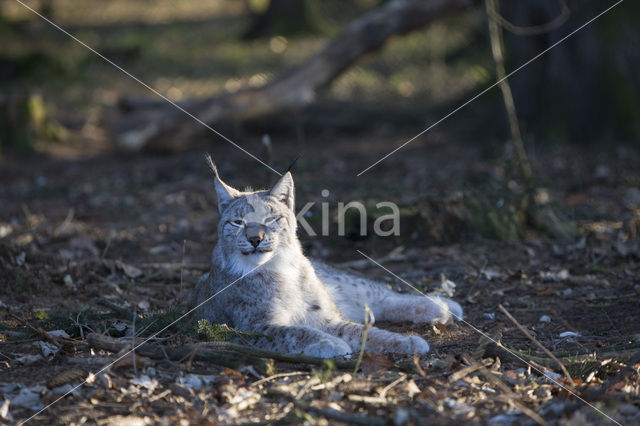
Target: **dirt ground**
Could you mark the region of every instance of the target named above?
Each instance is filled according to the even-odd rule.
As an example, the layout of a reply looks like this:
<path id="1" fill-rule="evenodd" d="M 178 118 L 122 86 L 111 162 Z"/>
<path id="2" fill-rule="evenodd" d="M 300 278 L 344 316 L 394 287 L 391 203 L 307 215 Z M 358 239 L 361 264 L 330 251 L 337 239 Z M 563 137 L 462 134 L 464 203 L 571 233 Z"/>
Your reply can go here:
<path id="1" fill-rule="evenodd" d="M 511 145 L 500 140 L 509 132 L 498 90 L 489 93 L 361 176 L 356 174 L 490 84 L 493 68 L 482 9 L 401 37 L 345 72 L 308 109 L 218 130 L 267 162 L 260 140 L 268 132 L 273 141 L 272 166 L 282 171 L 300 154 L 294 169 L 297 206 L 315 202 L 307 221 L 318 230 L 322 202 L 330 203 L 330 236 L 300 236 L 306 253 L 338 267 L 352 269 L 408 293 L 409 287 L 358 253 L 358 249 L 425 293 L 448 293 L 465 308 L 465 322 L 451 325 L 376 324 L 383 328 L 425 336 L 433 351 L 419 358 L 366 353 L 356 374 L 354 359 L 323 361 L 247 349 L 248 338 L 225 328 L 177 319 L 185 312 L 193 284 L 209 267 L 209 254 L 216 241 L 217 212 L 211 177 L 201 154 L 211 151 L 226 181 L 236 187 L 268 187 L 276 175 L 215 136 L 203 134 L 201 148 L 168 155 L 112 153 L 111 126 L 126 114 L 116 108 L 123 95 L 148 98 L 147 90 L 35 16 L 17 2 L 3 2 L 1 71 L 7 80 L 0 90 L 35 107 L 24 145 L 41 154 L 4 150 L 0 154 L 0 423 L 133 425 L 152 424 L 460 424 L 527 425 L 640 424 L 640 149 L 637 141 L 539 141 L 524 128 L 541 217 L 530 218 L 521 204 L 523 193 Z M 243 41 L 248 18 L 244 2 L 114 0 L 107 2 L 58 0 L 51 13 L 54 21 L 174 101 L 210 96 L 263 84 L 317 50 L 372 2 L 319 2 L 325 33 Z M 399 237 L 357 236 L 358 223 L 350 221 L 347 236 L 339 237 L 335 218 L 338 202 L 361 201 L 367 206 L 369 228 L 382 201 L 393 201 L 402 209 Z"/>
<path id="2" fill-rule="evenodd" d="M 240 360 L 233 368 L 200 359 L 193 350 L 184 356 L 129 355 L 100 373 L 96 373 L 132 346 L 132 333 L 148 337 L 140 327 L 177 310 L 184 310 L 193 284 L 208 267 L 208 257 L 216 239 L 217 212 L 209 173 L 199 151 L 164 156 L 107 154 L 84 160 L 63 160 L 32 154 L 5 153 L 0 168 L 0 421 L 11 423 L 25 420 L 49 403 L 56 402 L 31 420 L 35 424 L 237 424 L 241 423 L 378 424 L 607 424 L 614 420 L 623 424 L 640 424 L 640 238 L 640 150 L 626 143 L 603 148 L 539 147 L 531 159 L 547 201 L 581 232 L 571 241 L 554 238 L 530 226 L 525 237 L 506 241 L 486 238 L 473 231 L 447 239 L 439 238 L 420 221 L 424 197 L 442 200 L 455 194 L 491 194 L 509 182 L 503 146 L 483 147 L 477 144 L 428 138 L 415 143 L 362 176 L 354 176 L 388 149 L 385 138 L 371 134 L 354 138 L 308 139 L 305 144 L 287 140 L 276 145 L 274 167 L 281 169 L 300 152 L 302 156 L 294 170 L 298 207 L 309 201 L 323 202 L 320 191 L 329 188 L 331 209 L 340 201 L 364 200 L 367 204 L 388 200 L 420 212 L 403 216 L 400 238 L 347 238 L 335 236 L 301 237 L 306 251 L 337 266 L 354 269 L 405 291 L 411 290 L 355 251 L 359 249 L 425 292 L 441 291 L 443 279 L 455 283 L 452 297 L 463 305 L 466 323 L 443 326 L 403 324 L 377 324 L 385 328 L 425 336 L 433 352 L 416 359 L 368 353 L 358 374 L 346 368 L 275 359 L 266 370 L 230 350 Z M 222 141 L 211 150 L 228 182 L 237 186 L 266 186 L 275 176 Z M 186 347 L 203 339 L 193 324 L 185 323 L 164 331 L 149 343 L 159 347 Z M 500 304 L 541 344 L 558 356 L 572 378 L 569 382 L 557 364 L 498 309 Z M 89 338 L 90 332 L 113 338 L 117 348 L 108 351 Z M 528 367 L 481 335 L 480 331 L 531 362 Z M 70 338 L 46 336 L 42 331 L 64 330 Z M 138 329 L 122 310 L 137 312 Z M 245 147 L 260 153 L 257 141 Z M 428 222 L 447 221 L 447 213 Z"/>

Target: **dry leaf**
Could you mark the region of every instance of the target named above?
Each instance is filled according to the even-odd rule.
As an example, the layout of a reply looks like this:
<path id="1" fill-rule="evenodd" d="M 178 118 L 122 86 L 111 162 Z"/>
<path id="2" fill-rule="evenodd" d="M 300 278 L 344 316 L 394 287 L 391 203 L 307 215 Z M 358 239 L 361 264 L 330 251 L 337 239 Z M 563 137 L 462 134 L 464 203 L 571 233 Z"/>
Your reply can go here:
<path id="1" fill-rule="evenodd" d="M 76 368 L 72 368 L 62 372 L 50 379 L 47 383 L 47 387 L 51 389 L 73 382 L 77 381 L 81 381 L 85 378 L 86 374 L 82 369 Z"/>
<path id="2" fill-rule="evenodd" d="M 186 399 L 189 399 L 195 396 L 195 394 L 194 390 L 188 387 L 181 385 L 177 383 L 170 383 L 169 387 L 171 391 L 174 395 L 180 396 Z"/>
<path id="3" fill-rule="evenodd" d="M 434 331 L 437 330 L 441 333 L 445 333 L 446 332 L 448 328 L 446 324 L 438 322 L 437 322 L 433 324 Z"/>
<path id="4" fill-rule="evenodd" d="M 363 356 L 361 366 L 361 372 L 367 375 L 377 371 L 383 370 L 387 370 L 395 367 L 395 364 L 382 354 L 376 353 L 366 352 Z"/>
<path id="5" fill-rule="evenodd" d="M 135 416 L 132 415 L 128 416 L 116 415 L 118 416 L 113 416 L 106 419 L 106 422 L 101 423 L 110 426 L 145 426 L 148 424 L 143 417 Z"/>
<path id="6" fill-rule="evenodd" d="M 116 266 L 122 270 L 127 277 L 132 278 L 136 278 L 142 276 L 143 274 L 142 270 L 139 269 L 131 265 L 126 264 L 120 260 L 116 260 Z"/>
<path id="7" fill-rule="evenodd" d="M 133 368 L 134 362 L 134 358 L 133 353 L 127 353 L 126 355 L 114 362 L 113 367 L 115 369 L 126 369 Z M 135 362 L 136 368 L 141 368 L 148 365 L 152 364 L 154 362 L 150 359 L 136 354 L 135 358 Z"/>
<path id="8" fill-rule="evenodd" d="M 420 389 L 412 379 L 411 379 L 407 381 L 405 385 L 405 389 L 409 397 L 409 398 L 413 398 L 413 396 L 420 393 L 421 391 Z"/>
<path id="9" fill-rule="evenodd" d="M 220 374 L 221 376 L 236 377 L 234 378 L 240 379 L 244 379 L 244 375 L 240 372 L 232 369 L 231 368 L 227 368 L 222 372 Z"/>

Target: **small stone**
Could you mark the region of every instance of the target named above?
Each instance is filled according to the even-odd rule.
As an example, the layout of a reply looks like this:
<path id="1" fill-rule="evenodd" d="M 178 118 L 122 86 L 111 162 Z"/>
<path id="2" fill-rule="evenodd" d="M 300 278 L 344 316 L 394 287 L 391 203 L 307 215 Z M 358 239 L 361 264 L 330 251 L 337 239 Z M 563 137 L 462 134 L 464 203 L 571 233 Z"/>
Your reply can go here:
<path id="1" fill-rule="evenodd" d="M 396 410 L 394 417 L 394 425 L 399 426 L 401 426 L 407 424 L 409 420 L 409 412 L 405 409 L 399 408 L 401 409 Z"/>
<path id="2" fill-rule="evenodd" d="M 192 389 L 197 392 L 201 389 L 203 385 L 203 381 L 196 375 L 191 374 L 185 376 L 181 378 L 178 378 L 176 382 L 185 386 Z"/>
<path id="3" fill-rule="evenodd" d="M 43 356 L 46 358 L 50 356 L 55 356 L 58 352 L 59 351 L 58 347 L 50 343 L 42 341 L 36 341 L 38 342 L 33 342 L 33 346 L 39 347 Z"/>
<path id="4" fill-rule="evenodd" d="M 66 288 L 71 290 L 75 289 L 75 286 L 72 277 L 68 274 L 64 276 L 63 281 Z"/>
<path id="5" fill-rule="evenodd" d="M 640 409 L 639 409 L 635 406 L 631 404 L 624 404 L 619 407 L 619 413 L 624 416 L 628 417 L 633 416 L 640 412 Z"/>
<path id="6" fill-rule="evenodd" d="M 562 375 L 551 371 L 547 371 L 543 374 L 549 379 L 554 380 L 556 381 L 563 377 L 562 376 Z"/>
<path id="7" fill-rule="evenodd" d="M 53 336 L 66 338 L 70 338 L 69 334 L 65 331 L 60 329 L 57 330 L 47 331 L 48 334 Z"/>
<path id="8" fill-rule="evenodd" d="M 37 391 L 28 388 L 24 388 L 20 390 L 18 395 L 11 399 L 11 405 L 19 407 L 27 408 L 33 410 L 38 410 L 44 407 L 39 394 L 39 390 Z"/>

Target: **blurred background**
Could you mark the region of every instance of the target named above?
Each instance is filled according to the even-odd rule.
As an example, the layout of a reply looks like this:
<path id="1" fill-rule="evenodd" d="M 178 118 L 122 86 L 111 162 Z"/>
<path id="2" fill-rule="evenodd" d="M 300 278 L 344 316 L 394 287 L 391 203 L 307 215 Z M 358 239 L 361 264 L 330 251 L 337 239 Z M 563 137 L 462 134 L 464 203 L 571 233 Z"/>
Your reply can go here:
<path id="1" fill-rule="evenodd" d="M 268 84 L 289 69 L 304 61 L 341 33 L 346 25 L 386 2 L 365 0 L 351 2 L 264 0 L 230 1 L 92 1 L 40 0 L 26 3 L 173 101 L 181 102 L 218 96 Z M 275 114 L 266 122 L 242 122 L 257 134 L 278 131 L 279 137 L 303 137 L 299 125 L 326 132 L 369 132 L 382 127 L 400 127 L 409 134 L 418 131 L 495 81 L 495 68 L 489 45 L 486 15 L 482 4 L 468 1 L 423 20 L 409 35 L 391 37 L 382 49 L 349 64 L 324 86 L 308 108 L 293 108 L 300 117 Z M 2 0 L 0 11 L 0 35 L 3 41 L 0 68 L 2 83 L 2 148 L 29 148 L 61 155 L 92 154 L 114 148 L 113 133 L 122 122 L 123 97 L 156 102 L 159 98 L 14 0 Z M 631 1 L 608 13 L 510 79 L 519 116 L 529 142 L 595 144 L 604 141 L 631 141 L 640 135 L 640 58 L 639 7 Z M 585 0 L 525 0 L 505 3 L 500 13 L 518 28 L 505 30 L 507 71 L 513 70 L 606 8 L 607 3 Z M 433 131 L 483 141 L 509 135 L 499 91 L 492 91 L 454 118 Z M 246 136 L 234 134 L 234 119 L 216 123 L 235 140 Z M 194 147 L 194 141 L 179 141 L 172 148 Z M 529 34 L 518 29 L 552 23 Z M 223 142 L 208 134 L 209 143 Z M 375 38 L 376 29 L 364 37 Z"/>
<path id="2" fill-rule="evenodd" d="M 211 152 L 226 183 L 236 187 L 267 188 L 283 172 L 299 157 L 293 169 L 297 207 L 315 203 L 305 216 L 319 236 L 300 235 L 306 253 L 393 284 L 392 277 L 357 253 L 359 249 L 425 292 L 446 292 L 464 306 L 466 320 L 493 336 L 501 335 L 498 304 L 503 304 L 548 347 L 572 355 L 637 344 L 640 285 L 640 1 L 625 0 L 569 38 L 561 40 L 615 4 L 615 0 L 421 0 L 411 1 L 353 0 L 38 0 L 0 0 L 0 284 L 1 330 L 19 327 L 11 313 L 29 317 L 46 330 L 62 328 L 81 339 L 80 313 L 103 312 L 99 297 L 148 317 L 185 308 L 193 284 L 208 269 L 218 218 L 215 196 L 203 153 Z M 435 353 L 460 354 L 477 349 L 478 335 L 466 326 L 443 329 L 403 325 L 395 330 L 419 332 L 428 339 Z M 377 236 L 372 232 L 375 219 L 390 212 L 376 206 L 383 201 L 395 202 L 401 211 L 400 235 Z M 338 236 L 338 202 L 361 201 L 366 207 L 367 235 L 361 235 L 358 212 L 349 209 L 345 236 Z M 511 326 L 501 342 L 529 353 L 533 346 Z M 64 403 L 47 412 L 53 422 L 84 421 L 78 408 L 58 417 Z M 23 374 L 35 383 L 51 371 L 46 362 Z M 322 236 L 321 202 L 329 204 L 329 235 Z M 108 62 L 43 19 L 51 21 L 114 63 Z M 514 409 L 500 404 L 489 410 L 494 415 Z M 602 395 L 612 396 L 606 372 L 597 374 L 607 383 Z M 586 386 L 594 376 L 581 366 L 581 376 Z M 578 332 L 578 338 L 557 340 L 567 330 Z M 3 369 L 6 380 L 15 382 L 15 370 Z M 494 82 L 515 70 L 519 71 L 499 86 Z M 376 165 L 377 161 L 411 139 L 407 145 Z M 94 330 L 104 331 L 102 323 L 87 321 Z"/>
<path id="3" fill-rule="evenodd" d="M 495 12 L 488 13 L 484 3 L 472 1 L 430 2 L 248 0 L 244 1 L 87 1 L 45 0 L 22 3 L 8 0 L 0 2 L 0 111 L 0 137 L 4 235 L 9 235 L 27 208 L 45 211 L 50 220 L 64 220 L 73 208 L 74 217 L 112 229 L 144 227 L 149 220 L 174 230 L 177 241 L 214 229 L 215 209 L 201 153 L 210 150 L 232 185 L 268 186 L 277 175 L 250 156 L 280 171 L 300 156 L 295 170 L 300 200 L 331 202 L 361 200 L 370 206 L 369 223 L 381 214 L 374 203 L 388 199 L 401 205 L 404 229 L 400 238 L 360 237 L 356 215 L 347 239 L 328 237 L 324 243 L 350 246 L 354 242 L 392 247 L 403 242 L 448 243 L 475 236 L 508 241 L 538 234 L 573 241 L 590 223 L 611 222 L 635 237 L 639 202 L 640 72 L 640 6 L 630 1 L 621 4 L 512 75 L 506 87 L 491 87 L 497 79 L 521 66 L 612 5 L 588 0 L 526 0 L 493 5 Z M 357 174 L 485 89 L 485 93 L 358 178 Z M 107 58 L 111 64 L 45 20 L 49 19 Z M 170 104 L 169 100 L 213 127 L 223 138 Z M 492 49 L 488 21 L 496 23 L 498 52 Z M 308 220 L 316 227 L 320 215 L 312 209 Z M 321 188 L 330 190 L 330 198 L 320 197 Z"/>

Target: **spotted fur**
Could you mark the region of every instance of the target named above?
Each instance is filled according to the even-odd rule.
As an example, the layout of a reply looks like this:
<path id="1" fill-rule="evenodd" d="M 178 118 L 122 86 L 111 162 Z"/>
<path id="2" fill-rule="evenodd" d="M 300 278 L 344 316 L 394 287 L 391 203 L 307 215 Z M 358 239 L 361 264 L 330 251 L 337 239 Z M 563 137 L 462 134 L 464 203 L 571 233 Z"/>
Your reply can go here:
<path id="1" fill-rule="evenodd" d="M 294 210 L 294 186 L 291 174 L 287 172 L 270 191 L 239 191 L 222 182 L 213 166 L 220 219 L 218 226 L 218 242 L 212 253 L 210 272 L 202 276 L 196 285 L 193 302 L 196 306 L 206 301 L 196 312 L 197 317 L 220 323 L 225 323 L 241 331 L 269 336 L 258 341 L 258 346 L 286 353 L 300 353 L 320 357 L 344 356 L 359 350 L 362 340 L 365 304 L 369 306 L 378 321 L 412 321 L 417 323 L 448 322 L 454 317 L 460 319 L 463 313 L 460 305 L 448 299 L 398 294 L 377 282 L 333 268 L 304 256 L 296 232 L 297 225 Z M 374 327 L 368 330 L 366 349 L 374 352 L 423 353 L 429 352 L 429 345 L 422 337 L 391 332 Z"/>

